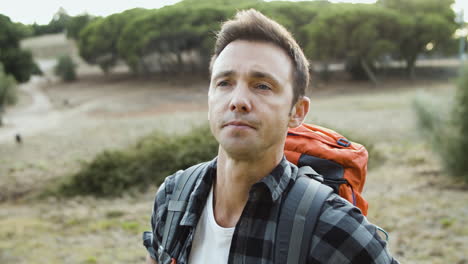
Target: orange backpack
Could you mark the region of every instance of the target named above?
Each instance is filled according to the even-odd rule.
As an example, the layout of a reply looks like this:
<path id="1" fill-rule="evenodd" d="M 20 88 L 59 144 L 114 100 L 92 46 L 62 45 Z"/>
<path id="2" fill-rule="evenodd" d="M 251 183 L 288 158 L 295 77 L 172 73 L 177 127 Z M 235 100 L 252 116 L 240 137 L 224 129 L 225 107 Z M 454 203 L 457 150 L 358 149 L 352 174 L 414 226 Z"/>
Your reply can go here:
<path id="1" fill-rule="evenodd" d="M 300 167 L 305 166 L 309 166 L 323 176 L 325 184 L 333 188 L 334 192 L 352 203 L 360 209 L 364 215 L 367 215 L 368 207 L 368 202 L 361 195 L 365 182 L 367 169 L 368 153 L 364 146 L 350 141 L 335 131 L 315 125 L 308 124 L 304 124 L 296 128 L 288 130 L 288 134 L 285 146 L 285 155 L 288 160 Z"/>

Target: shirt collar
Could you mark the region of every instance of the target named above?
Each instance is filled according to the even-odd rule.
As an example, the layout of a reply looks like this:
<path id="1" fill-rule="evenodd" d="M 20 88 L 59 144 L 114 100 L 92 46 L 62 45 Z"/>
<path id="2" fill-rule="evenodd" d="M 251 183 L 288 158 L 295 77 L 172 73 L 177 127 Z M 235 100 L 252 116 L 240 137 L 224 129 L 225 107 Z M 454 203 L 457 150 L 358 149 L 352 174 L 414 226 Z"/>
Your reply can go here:
<path id="1" fill-rule="evenodd" d="M 199 218 L 205 205 L 210 190 L 212 186 L 214 177 L 216 177 L 217 159 L 215 157 L 210 163 L 205 174 L 197 180 L 194 190 L 190 196 L 184 215 L 179 225 L 186 226 L 196 226 Z M 273 202 L 277 201 L 281 196 L 289 184 L 291 180 L 295 181 L 298 170 L 297 166 L 291 163 L 283 156 L 283 157 L 279 164 L 264 178 L 252 186 L 251 191 L 255 190 L 257 185 L 262 185 L 266 186 L 270 193 Z"/>
<path id="2" fill-rule="evenodd" d="M 291 163 L 283 156 L 283 157 L 279 164 L 274 168 L 270 174 L 265 177 L 259 182 L 256 184 L 263 184 L 267 187 L 270 192 L 272 201 L 274 202 L 278 200 L 281 196 L 289 184 L 291 180 L 295 181 L 297 174 L 298 169 L 295 165 Z"/>

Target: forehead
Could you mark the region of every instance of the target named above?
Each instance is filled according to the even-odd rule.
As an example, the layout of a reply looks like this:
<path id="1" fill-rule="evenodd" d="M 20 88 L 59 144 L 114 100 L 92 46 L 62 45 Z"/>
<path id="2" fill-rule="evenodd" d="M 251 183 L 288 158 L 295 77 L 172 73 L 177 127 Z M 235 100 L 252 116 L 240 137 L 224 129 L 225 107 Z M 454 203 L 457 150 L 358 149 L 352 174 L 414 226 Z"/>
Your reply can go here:
<path id="1" fill-rule="evenodd" d="M 247 74 L 253 71 L 269 73 L 284 82 L 291 81 L 293 67 L 291 60 L 284 50 L 277 46 L 271 43 L 258 41 L 236 40 L 227 45 L 215 60 L 212 70 L 212 76 L 216 76 L 217 73 L 227 71 L 232 71 L 239 74 Z"/>

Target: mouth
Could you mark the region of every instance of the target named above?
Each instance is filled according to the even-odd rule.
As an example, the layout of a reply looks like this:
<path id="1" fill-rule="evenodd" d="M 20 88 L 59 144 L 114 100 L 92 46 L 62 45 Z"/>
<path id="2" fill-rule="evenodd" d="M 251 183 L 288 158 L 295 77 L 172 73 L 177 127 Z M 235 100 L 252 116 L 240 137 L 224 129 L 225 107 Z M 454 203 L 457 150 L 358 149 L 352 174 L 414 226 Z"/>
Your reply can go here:
<path id="1" fill-rule="evenodd" d="M 255 129 L 255 127 L 246 122 L 240 121 L 232 121 L 227 123 L 226 123 L 221 127 L 230 127 L 228 126 L 239 128 L 250 128 Z"/>

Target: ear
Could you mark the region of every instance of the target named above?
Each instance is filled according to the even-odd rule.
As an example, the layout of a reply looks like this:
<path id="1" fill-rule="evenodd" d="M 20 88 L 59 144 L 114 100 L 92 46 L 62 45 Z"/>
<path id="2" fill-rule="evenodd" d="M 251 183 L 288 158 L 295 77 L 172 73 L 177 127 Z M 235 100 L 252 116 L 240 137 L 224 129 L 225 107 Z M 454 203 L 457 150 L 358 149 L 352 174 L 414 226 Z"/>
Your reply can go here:
<path id="1" fill-rule="evenodd" d="M 300 126 L 304 120 L 309 110 L 310 100 L 308 97 L 304 96 L 300 98 L 299 98 L 295 105 L 293 107 L 290 114 L 289 119 L 288 127 L 293 128 Z"/>

